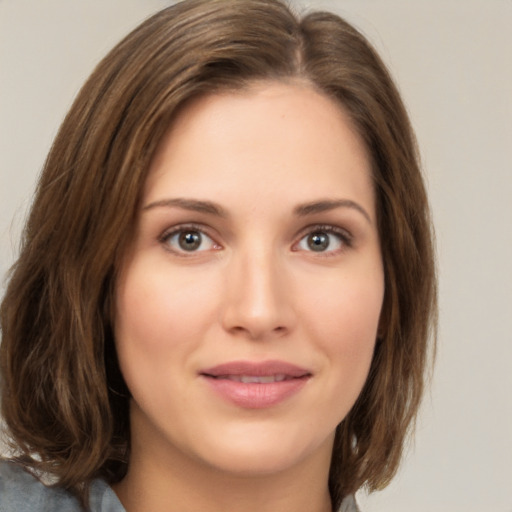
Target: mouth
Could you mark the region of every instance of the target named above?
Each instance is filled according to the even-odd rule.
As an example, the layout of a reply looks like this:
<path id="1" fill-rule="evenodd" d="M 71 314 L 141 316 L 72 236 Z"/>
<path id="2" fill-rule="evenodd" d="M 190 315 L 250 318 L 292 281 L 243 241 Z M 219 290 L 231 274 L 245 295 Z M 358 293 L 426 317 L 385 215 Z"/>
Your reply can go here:
<path id="1" fill-rule="evenodd" d="M 267 376 L 243 375 L 221 375 L 217 376 L 209 375 L 205 374 L 205 376 L 217 379 L 225 379 L 246 384 L 254 383 L 259 384 L 265 384 L 277 382 L 281 382 L 287 380 L 295 378 L 284 374 L 271 375 Z"/>
<path id="2" fill-rule="evenodd" d="M 249 409 L 260 409 L 274 406 L 290 398 L 301 390 L 313 374 L 309 370 L 286 362 L 278 361 L 253 362 L 239 361 L 234 361 L 203 370 L 199 374 L 222 399 L 238 407 Z"/>
<path id="3" fill-rule="evenodd" d="M 204 376 L 216 379 L 225 379 L 245 383 L 257 383 L 262 384 L 286 381 L 286 380 L 309 377 L 312 375 L 310 371 L 293 364 L 286 362 L 274 360 L 260 362 L 240 361 L 235 361 L 221 364 L 201 371 L 200 374 Z"/>

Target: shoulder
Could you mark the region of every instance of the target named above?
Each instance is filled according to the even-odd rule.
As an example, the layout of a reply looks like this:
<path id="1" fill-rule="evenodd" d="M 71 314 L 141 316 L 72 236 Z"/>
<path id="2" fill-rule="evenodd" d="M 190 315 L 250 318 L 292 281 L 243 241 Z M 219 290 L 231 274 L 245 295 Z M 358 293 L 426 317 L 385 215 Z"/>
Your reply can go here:
<path id="1" fill-rule="evenodd" d="M 344 497 L 340 507 L 339 512 L 360 512 L 360 510 L 356 502 L 355 498 L 351 495 Z"/>
<path id="2" fill-rule="evenodd" d="M 82 508 L 74 496 L 63 489 L 48 487 L 18 465 L 14 463 L 0 460 L 0 512 L 42 512 L 83 512 Z M 100 480 L 95 480 L 91 488 L 90 504 L 92 512 L 126 512 L 110 487 L 104 482 Z M 342 502 L 339 512 L 360 512 L 355 500 L 352 496 L 347 496 Z"/>
<path id="3" fill-rule="evenodd" d="M 6 461 L 0 461 L 0 512 L 47 512 L 83 512 L 83 509 L 76 498 L 70 493 L 63 489 L 48 487 L 17 464 Z M 111 488 L 104 481 L 98 480 L 92 483 L 90 500 L 92 512 L 125 512 Z"/>
<path id="4" fill-rule="evenodd" d="M 51 488 L 47 487 L 36 478 L 15 463 L 4 461 L 0 461 L 0 512 L 13 512 L 22 510 L 25 512 L 48 512 L 52 511 L 57 512 L 62 511 L 77 512 L 81 512 L 81 508 L 77 500 L 69 493 L 61 489 Z"/>

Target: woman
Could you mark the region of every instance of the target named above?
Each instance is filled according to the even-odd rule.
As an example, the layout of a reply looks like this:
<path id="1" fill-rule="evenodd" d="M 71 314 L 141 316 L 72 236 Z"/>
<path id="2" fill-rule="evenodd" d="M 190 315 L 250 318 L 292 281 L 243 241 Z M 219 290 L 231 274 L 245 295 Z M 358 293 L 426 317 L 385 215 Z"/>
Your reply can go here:
<path id="1" fill-rule="evenodd" d="M 2 307 L 2 412 L 14 453 L 1 469 L 0 509 L 121 511 L 270 510 L 310 511 L 357 510 L 351 495 L 364 485 L 371 489 L 384 488 L 397 470 L 404 440 L 417 411 L 422 392 L 430 332 L 435 320 L 435 280 L 429 211 L 410 125 L 399 95 L 380 59 L 357 31 L 335 15 L 315 12 L 299 20 L 278 0 L 188 0 L 155 14 L 121 42 L 99 65 L 78 96 L 60 130 L 46 162 L 24 236 L 22 252 L 13 269 Z M 26 471 L 52 482 L 47 488 Z"/>

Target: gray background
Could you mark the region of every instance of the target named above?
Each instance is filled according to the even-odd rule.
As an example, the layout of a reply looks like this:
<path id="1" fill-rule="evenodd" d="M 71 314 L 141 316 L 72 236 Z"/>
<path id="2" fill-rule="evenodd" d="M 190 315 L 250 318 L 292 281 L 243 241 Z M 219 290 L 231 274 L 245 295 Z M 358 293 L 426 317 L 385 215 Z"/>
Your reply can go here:
<path id="1" fill-rule="evenodd" d="M 365 512 L 512 512 L 512 63 L 512 0 L 359 0 L 303 1 L 295 5 L 335 10 L 357 25 L 374 43 L 396 77 L 418 135 L 435 217 L 438 241 L 441 316 L 438 360 L 431 390 L 424 403 L 415 443 L 410 446 L 405 464 L 394 482 L 385 490 L 369 497 L 361 493 L 359 500 Z M 98 60 L 126 33 L 148 15 L 171 2 L 153 0 L 0 0 L 0 273 L 3 277 L 16 254 L 20 231 L 38 173 L 59 125 L 75 94 Z"/>

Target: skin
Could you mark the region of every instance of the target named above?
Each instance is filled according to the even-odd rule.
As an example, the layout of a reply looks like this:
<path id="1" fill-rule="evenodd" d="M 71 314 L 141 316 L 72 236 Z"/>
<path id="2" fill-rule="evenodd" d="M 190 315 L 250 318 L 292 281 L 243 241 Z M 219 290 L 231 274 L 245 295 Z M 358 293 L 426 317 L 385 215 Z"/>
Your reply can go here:
<path id="1" fill-rule="evenodd" d="M 327 481 L 335 429 L 350 410 L 364 385 L 372 358 L 384 292 L 384 280 L 369 158 L 344 109 L 307 85 L 295 83 L 258 83 L 243 91 L 202 97 L 182 110 L 159 147 L 150 168 L 133 242 L 122 266 L 117 291 L 116 343 L 121 369 L 133 397 L 131 405 L 132 452 L 127 476 L 115 489 L 128 512 L 264 511 L 325 512 L 331 510 Z M 200 374 L 202 369 L 234 360 L 251 361 L 281 360 L 309 369 L 311 376 L 298 392 L 274 406 L 254 409 L 237 406 L 217 394 Z M 203 238 L 196 250 L 183 250 L 179 239 L 191 232 Z M 330 244 L 317 251 L 310 233 L 315 233 Z"/>

